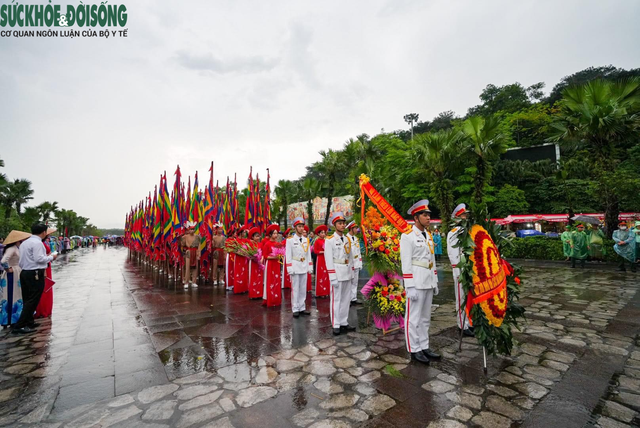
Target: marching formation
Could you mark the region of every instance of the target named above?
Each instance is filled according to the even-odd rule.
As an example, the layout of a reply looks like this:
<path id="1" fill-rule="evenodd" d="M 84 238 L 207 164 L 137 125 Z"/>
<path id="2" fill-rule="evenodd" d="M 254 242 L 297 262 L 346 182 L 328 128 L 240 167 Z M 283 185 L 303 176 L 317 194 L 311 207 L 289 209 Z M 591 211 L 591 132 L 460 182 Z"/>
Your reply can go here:
<path id="1" fill-rule="evenodd" d="M 236 179 L 231 183 L 227 176 L 226 188 L 220 188 L 217 182 L 213 184 L 213 161 L 209 170 L 210 174 L 209 182 L 203 190 L 199 189 L 197 172 L 192 189 L 190 176 L 185 187 L 179 165 L 175 173 L 175 181 L 171 192 L 169 192 L 166 171 L 160 178 L 159 186 L 127 214 L 125 222 L 124 244 L 130 249 L 156 264 L 166 272 L 173 268 L 182 277 L 185 288 L 197 285 L 196 278 L 201 274 L 207 279 L 213 277 L 215 281 L 220 281 L 221 268 L 226 262 L 223 253 L 226 236 L 232 236 L 239 227 L 239 200 L 238 187 Z M 244 215 L 247 228 L 257 227 L 259 232 L 263 233 L 271 222 L 269 174 L 265 185 L 262 189 L 259 177 L 250 172 L 248 194 L 241 196 L 246 199 Z"/>

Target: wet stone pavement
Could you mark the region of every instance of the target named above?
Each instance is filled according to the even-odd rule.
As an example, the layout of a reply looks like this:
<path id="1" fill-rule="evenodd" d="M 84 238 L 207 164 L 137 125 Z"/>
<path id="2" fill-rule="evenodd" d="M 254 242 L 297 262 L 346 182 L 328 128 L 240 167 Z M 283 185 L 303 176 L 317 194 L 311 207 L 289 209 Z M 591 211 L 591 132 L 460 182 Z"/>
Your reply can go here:
<path id="1" fill-rule="evenodd" d="M 526 286 L 522 299 L 528 315 L 512 357 L 489 357 L 487 375 L 482 371 L 482 352 L 473 339 L 464 339 L 460 351 L 453 312 L 453 293 L 450 268 L 441 269 L 441 290 L 430 328 L 432 348 L 443 354 L 443 360 L 425 367 L 409 361 L 402 331 L 385 335 L 366 325 L 366 312 L 352 307 L 349 321 L 360 324 L 357 332 L 334 337 L 331 331 L 328 300 L 308 298 L 312 316 L 292 319 L 288 291 L 282 308 L 265 308 L 257 301 L 210 286 L 187 290 L 152 284 L 156 273 L 128 261 L 126 248 L 80 249 L 57 260 L 53 273 L 56 284 L 52 319 L 43 321 L 34 335 L 16 337 L 3 330 L 0 336 L 0 426 L 126 427 L 351 427 L 511 427 L 612 427 L 640 425 L 640 310 L 639 275 L 616 272 L 606 265 L 574 270 L 563 265 L 527 263 L 524 278 Z"/>

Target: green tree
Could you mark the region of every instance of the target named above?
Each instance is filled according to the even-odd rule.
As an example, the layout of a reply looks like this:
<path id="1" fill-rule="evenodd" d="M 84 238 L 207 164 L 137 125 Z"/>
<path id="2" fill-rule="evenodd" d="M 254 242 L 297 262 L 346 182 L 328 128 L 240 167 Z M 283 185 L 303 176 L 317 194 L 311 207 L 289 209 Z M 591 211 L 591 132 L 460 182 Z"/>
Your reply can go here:
<path id="1" fill-rule="evenodd" d="M 313 204 L 313 200 L 321 193 L 322 189 L 322 182 L 313 179 L 307 176 L 302 182 L 301 187 L 302 187 L 301 191 L 304 197 L 307 202 L 307 222 L 310 228 L 313 228 L 314 220 Z"/>
<path id="2" fill-rule="evenodd" d="M 540 99 L 543 95 L 542 90 L 544 83 L 540 82 L 526 88 L 518 82 L 517 83 L 501 86 L 490 84 L 480 93 L 481 104 L 471 108 L 468 111 L 467 117 L 478 115 L 485 116 L 495 114 L 499 112 L 512 113 L 530 106 L 532 102 Z"/>
<path id="3" fill-rule="evenodd" d="M 507 184 L 499 189 L 492 204 L 491 214 L 493 217 L 504 218 L 511 214 L 527 214 L 529 209 L 529 204 L 526 199 L 525 192 L 517 187 Z"/>
<path id="4" fill-rule="evenodd" d="M 0 203 L 5 207 L 5 218 L 7 221 L 10 217 L 14 207 L 18 215 L 20 215 L 22 206 L 23 205 L 33 198 L 33 191 L 31 188 L 31 182 L 24 179 L 17 179 L 12 182 L 8 182 L 2 187 L 2 191 L 0 194 Z"/>
<path id="5" fill-rule="evenodd" d="M 6 184 L 7 180 L 7 178 L 5 174 L 4 173 L 0 173 L 0 192 Z M 5 166 L 4 160 L 0 159 L 0 168 L 6 167 Z"/>
<path id="6" fill-rule="evenodd" d="M 17 213 L 20 215 L 22 206 L 32 199 L 34 191 L 31 187 L 31 181 L 24 179 L 15 179 L 11 187 L 11 191 L 14 198 L 14 202 Z"/>
<path id="7" fill-rule="evenodd" d="M 29 230 L 33 224 L 37 222 L 41 222 L 41 214 L 39 210 L 35 207 L 25 207 L 24 211 L 20 217 L 20 219 L 23 225 L 23 230 Z"/>
<path id="8" fill-rule="evenodd" d="M 38 205 L 36 208 L 40 214 L 41 218 L 43 222 L 48 224 L 48 222 L 51 217 L 58 209 L 58 202 L 51 202 L 45 201 Z"/>
<path id="9" fill-rule="evenodd" d="M 579 86 L 570 86 L 563 90 L 563 97 L 560 103 L 559 120 L 552 125 L 557 133 L 549 140 L 584 149 L 597 187 L 596 191 L 603 201 L 605 208 L 605 222 L 607 226 L 607 236 L 611 237 L 617 222 L 621 198 L 626 194 L 627 181 L 635 178 L 619 168 L 629 149 L 637 144 L 640 127 L 640 78 L 632 78 L 613 82 L 604 80 L 595 80 Z"/>
<path id="10" fill-rule="evenodd" d="M 502 123 L 504 126 L 503 132 L 508 133 L 515 142 L 517 147 L 529 147 L 544 144 L 551 135 L 551 123 L 555 120 L 553 115 L 557 112 L 556 108 L 550 108 L 547 104 L 539 103 L 521 110 L 507 114 L 502 117 Z"/>
<path id="11" fill-rule="evenodd" d="M 288 219 L 287 212 L 288 206 L 292 201 L 291 197 L 294 191 L 294 186 L 291 180 L 279 180 L 277 185 L 274 191 L 276 197 L 274 205 L 275 206 L 279 207 L 282 214 L 284 218 L 284 228 L 287 228 Z"/>
<path id="12" fill-rule="evenodd" d="M 411 114 L 406 114 L 404 117 L 405 122 L 410 125 L 411 134 L 411 138 L 413 139 L 414 133 L 414 124 L 418 122 L 419 114 L 415 113 L 409 113 Z"/>
<path id="13" fill-rule="evenodd" d="M 466 143 L 467 150 L 470 152 L 474 169 L 472 172 L 473 184 L 473 190 L 472 201 L 476 209 L 481 209 L 485 202 L 485 192 L 486 186 L 490 183 L 492 175 L 492 164 L 500 155 L 506 151 L 508 144 L 508 140 L 505 135 L 500 132 L 498 120 L 493 116 L 486 117 L 474 116 L 464 121 L 462 125 L 462 129 Z"/>
<path id="14" fill-rule="evenodd" d="M 331 149 L 324 151 L 320 151 L 322 158 L 321 162 L 316 163 L 316 169 L 319 174 L 325 190 L 325 196 L 327 199 L 327 205 L 324 225 L 328 225 L 331 214 L 331 210 L 332 200 L 335 195 L 336 187 L 338 183 L 344 174 L 344 164 L 342 163 L 338 152 Z"/>
<path id="15" fill-rule="evenodd" d="M 424 180 L 430 184 L 430 191 L 443 216 L 452 212 L 454 203 L 453 188 L 453 181 L 460 171 L 461 161 L 459 156 L 463 135 L 459 130 L 450 129 L 442 131 L 423 134 L 416 137 L 412 160 L 416 169 L 424 171 Z M 448 222 L 443 222 L 444 231 L 448 230 Z"/>
<path id="16" fill-rule="evenodd" d="M 640 77 L 640 68 L 628 70 L 617 68 L 611 65 L 596 67 L 590 67 L 567 76 L 563 77 L 559 83 L 555 85 L 545 101 L 550 105 L 562 99 L 562 93 L 567 87 L 582 85 L 594 80 L 604 80 L 613 81 L 635 77 Z"/>

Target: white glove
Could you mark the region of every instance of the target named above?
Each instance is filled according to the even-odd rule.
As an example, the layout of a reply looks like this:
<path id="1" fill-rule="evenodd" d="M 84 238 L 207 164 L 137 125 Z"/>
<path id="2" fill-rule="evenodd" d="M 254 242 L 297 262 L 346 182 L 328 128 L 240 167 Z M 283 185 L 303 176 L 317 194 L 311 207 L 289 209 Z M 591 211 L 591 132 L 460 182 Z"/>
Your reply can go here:
<path id="1" fill-rule="evenodd" d="M 413 301 L 417 300 L 418 296 L 417 290 L 413 287 L 411 288 L 407 288 L 406 290 L 406 294 L 408 300 Z"/>
<path id="2" fill-rule="evenodd" d="M 338 286 L 338 281 L 336 280 L 334 281 L 330 281 L 331 287 L 333 288 L 337 288 Z"/>
<path id="3" fill-rule="evenodd" d="M 437 296 L 439 293 L 439 289 L 437 285 L 434 289 L 434 293 L 433 291 L 434 296 Z"/>

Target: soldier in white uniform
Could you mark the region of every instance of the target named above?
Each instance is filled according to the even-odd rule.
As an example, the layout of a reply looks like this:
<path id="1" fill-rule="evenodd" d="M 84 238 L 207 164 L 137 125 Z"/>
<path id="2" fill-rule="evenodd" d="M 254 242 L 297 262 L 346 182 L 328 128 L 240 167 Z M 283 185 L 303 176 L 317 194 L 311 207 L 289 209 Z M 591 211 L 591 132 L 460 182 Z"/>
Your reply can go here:
<path id="1" fill-rule="evenodd" d="M 462 248 L 458 246 L 459 236 L 464 229 L 458 225 L 462 219 L 466 219 L 468 215 L 468 210 L 465 204 L 459 204 L 453 211 L 451 217 L 455 226 L 449 232 L 447 236 L 447 251 L 451 264 L 453 273 L 456 309 L 456 320 L 458 328 L 461 329 L 464 335 L 473 338 L 474 334 L 470 328 L 468 319 L 462 306 L 463 302 L 463 291 L 459 282 L 460 270 L 457 266 L 460 262 L 462 253 Z"/>
<path id="2" fill-rule="evenodd" d="M 292 286 L 292 292 L 291 293 L 293 317 L 297 318 L 301 315 L 310 315 L 310 312 L 306 310 L 305 300 L 306 296 L 307 280 L 308 274 L 313 272 L 313 264 L 309 239 L 303 235 L 305 225 L 303 218 L 297 217 L 294 221 L 295 234 L 286 240 L 286 269 L 291 278 Z"/>
<path id="3" fill-rule="evenodd" d="M 347 226 L 348 234 L 347 232 L 347 237 L 351 240 L 354 264 L 353 276 L 351 294 L 351 304 L 353 305 L 362 304 L 357 300 L 359 273 L 363 266 L 360 245 L 359 239 L 357 236 L 359 229 L 357 225 L 353 220 Z"/>
<path id="4" fill-rule="evenodd" d="M 333 328 L 333 334 L 338 335 L 342 333 L 357 329 L 348 325 L 349 306 L 350 306 L 354 264 L 352 242 L 344 233 L 346 226 L 346 221 L 342 212 L 337 212 L 332 215 L 331 222 L 336 230 L 335 234 L 325 240 L 325 262 L 331 285 L 331 317 Z"/>
<path id="5" fill-rule="evenodd" d="M 411 354 L 412 359 L 429 365 L 430 359 L 439 359 L 440 355 L 429 349 L 429 329 L 433 296 L 438 294 L 438 283 L 433 239 L 429 231 L 430 216 L 429 201 L 425 199 L 416 203 L 408 210 L 408 214 L 412 216 L 415 222 L 411 231 L 402 235 L 400 243 L 400 252 L 404 286 L 406 290 L 405 329 L 407 348 Z"/>

